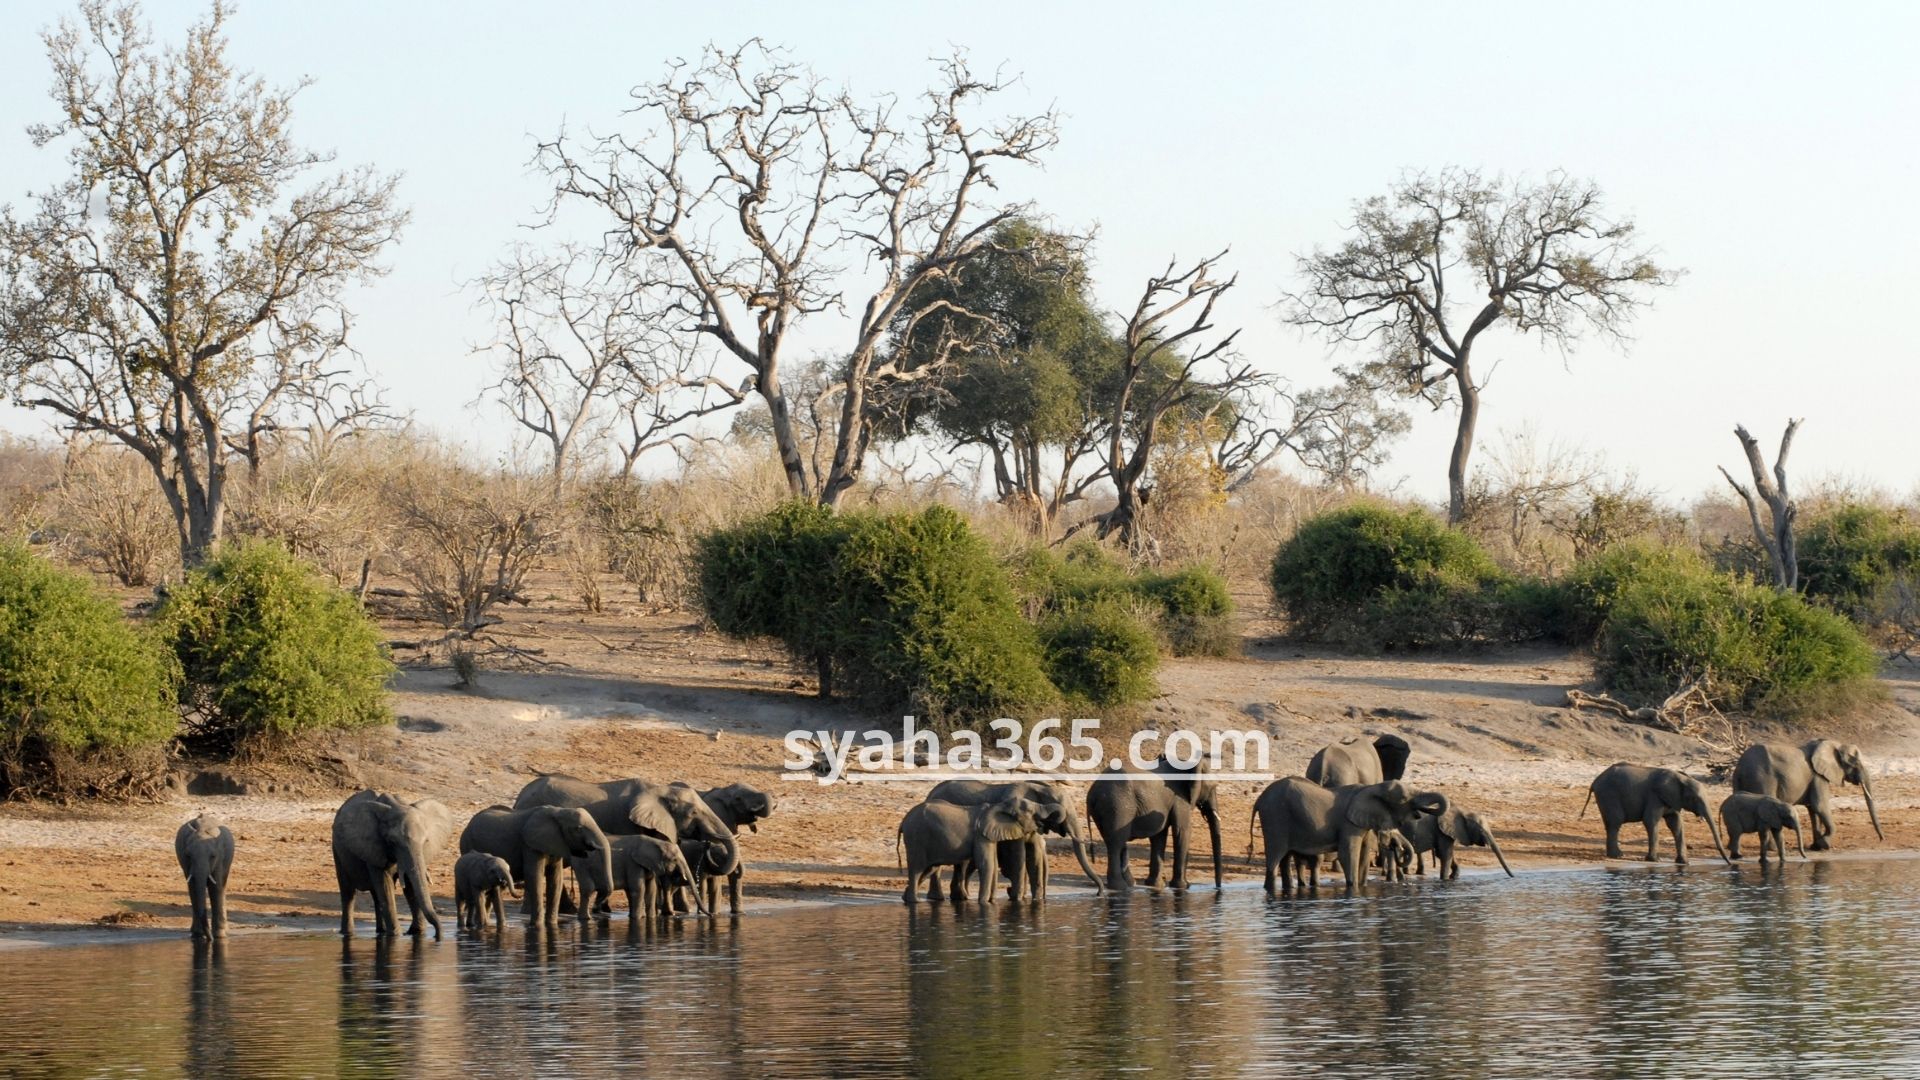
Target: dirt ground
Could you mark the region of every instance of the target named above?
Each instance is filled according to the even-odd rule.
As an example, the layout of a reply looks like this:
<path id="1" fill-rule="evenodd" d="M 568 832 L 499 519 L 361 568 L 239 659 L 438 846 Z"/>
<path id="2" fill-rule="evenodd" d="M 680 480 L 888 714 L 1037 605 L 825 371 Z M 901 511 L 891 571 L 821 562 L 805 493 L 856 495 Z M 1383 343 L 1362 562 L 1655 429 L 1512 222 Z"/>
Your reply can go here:
<path id="1" fill-rule="evenodd" d="M 222 813 L 239 839 L 228 903 L 235 928 L 329 925 L 338 914 L 327 838 L 334 808 L 359 784 L 440 799 L 460 816 L 512 797 L 537 771 L 562 771 L 594 779 L 636 775 L 706 787 L 740 780 L 775 794 L 778 811 L 742 842 L 748 906 L 899 894 L 892 829 L 928 785 L 859 779 L 829 787 L 785 773 L 787 730 L 898 728 L 899 717 L 867 717 L 821 701 L 777 652 L 704 632 L 690 617 L 617 612 L 588 616 L 566 597 L 555 595 L 513 612 L 493 637 L 523 652 L 489 656 L 476 689 L 459 690 L 441 652 L 413 662 L 394 685 L 397 727 L 339 739 L 321 772 L 281 766 L 234 769 L 251 787 L 245 795 L 188 796 L 150 805 L 0 805 L 0 944 L 47 940 L 64 927 L 186 927 L 186 897 L 170 844 L 177 825 L 203 809 Z M 1296 774 L 1318 746 L 1353 733 L 1394 731 L 1413 744 L 1409 780 L 1489 815 L 1515 868 L 1584 862 L 1600 858 L 1600 823 L 1579 814 L 1587 782 L 1618 759 L 1688 768 L 1704 777 L 1723 755 L 1691 739 L 1565 707 L 1565 689 L 1588 682 L 1590 666 L 1580 654 L 1527 650 L 1466 657 L 1343 657 L 1286 645 L 1258 618 L 1247 625 L 1243 658 L 1169 661 L 1161 673 L 1163 694 L 1138 720 L 1161 730 L 1258 729 L 1270 736 L 1275 774 Z M 1843 734 L 1869 750 L 1886 841 L 1875 840 L 1857 791 L 1839 798 L 1837 846 L 1849 852 L 1920 848 L 1920 667 L 1894 664 L 1885 675 L 1894 701 Z M 1261 782 L 1223 783 L 1220 801 L 1230 877 L 1257 877 L 1260 869 L 1246 859 L 1248 816 Z M 1086 887 L 1069 853 L 1054 852 L 1055 889 Z M 397 641 L 431 637 L 419 624 L 393 621 L 388 630 Z M 1485 850 L 1467 849 L 1468 867 L 1492 865 Z M 1108 739 L 1109 751 L 1124 749 L 1125 735 Z"/>

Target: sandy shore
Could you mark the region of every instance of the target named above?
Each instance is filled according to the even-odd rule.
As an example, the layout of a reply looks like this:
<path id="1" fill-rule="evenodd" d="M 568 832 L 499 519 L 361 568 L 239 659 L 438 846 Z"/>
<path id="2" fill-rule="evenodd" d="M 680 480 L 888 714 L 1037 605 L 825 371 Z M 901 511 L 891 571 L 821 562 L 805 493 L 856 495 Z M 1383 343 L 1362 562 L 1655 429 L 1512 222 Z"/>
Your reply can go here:
<path id="1" fill-rule="evenodd" d="M 328 845 L 331 814 L 356 783 L 441 799 L 462 816 L 512 796 L 536 771 L 685 780 L 702 787 L 741 781 L 774 793 L 779 810 L 742 842 L 748 907 L 758 911 L 801 903 L 899 898 L 893 826 L 929 785 L 860 779 L 825 787 L 785 773 L 787 730 L 897 728 L 899 718 L 861 716 L 817 700 L 777 653 L 703 633 L 685 617 L 581 617 L 554 604 L 518 614 L 506 630 L 517 645 L 540 648 L 551 666 L 535 671 L 488 671 L 475 691 L 455 690 L 450 671 L 432 666 L 406 670 L 393 691 L 399 726 L 338 741 L 329 778 L 284 767 L 239 771 L 254 789 L 245 795 L 183 796 L 156 805 L 0 806 L 0 944 L 107 939 L 184 929 L 189 913 L 170 841 L 181 820 L 214 809 L 232 824 L 239 842 L 229 901 L 235 932 L 272 928 L 331 929 L 338 912 Z M 1298 773 L 1315 748 L 1348 734 L 1394 730 L 1413 744 L 1408 780 L 1490 816 L 1515 869 L 1592 864 L 1602 853 L 1596 815 L 1579 816 L 1587 782 L 1618 759 L 1687 768 L 1704 778 L 1718 754 L 1681 736 L 1565 708 L 1565 690 L 1591 677 L 1583 656 L 1524 650 L 1464 658 L 1347 658 L 1292 648 L 1262 637 L 1254 626 L 1243 659 L 1170 661 L 1162 671 L 1163 693 L 1141 720 L 1163 731 L 1249 729 L 1266 733 L 1278 775 Z M 1886 840 L 1873 837 L 1857 790 L 1839 798 L 1837 846 L 1844 852 L 1885 853 L 1920 848 L 1920 668 L 1897 666 L 1886 675 L 1894 702 L 1850 734 L 1869 751 Z M 1248 816 L 1261 782 L 1223 783 L 1220 798 L 1229 880 L 1257 879 L 1260 869 L 1246 859 Z M 1054 852 L 1055 890 L 1067 896 L 1086 883 L 1069 854 Z M 1468 867 L 1492 866 L 1490 854 L 1468 849 Z M 1106 740 L 1109 752 L 1124 752 L 1121 737 Z M 1202 827 L 1197 859 L 1209 858 Z"/>

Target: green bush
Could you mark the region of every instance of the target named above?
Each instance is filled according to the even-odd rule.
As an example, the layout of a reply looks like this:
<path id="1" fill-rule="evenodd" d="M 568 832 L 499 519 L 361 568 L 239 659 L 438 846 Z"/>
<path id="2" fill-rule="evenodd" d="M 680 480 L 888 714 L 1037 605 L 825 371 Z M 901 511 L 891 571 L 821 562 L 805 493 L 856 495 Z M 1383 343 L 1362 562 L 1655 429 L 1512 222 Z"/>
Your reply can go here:
<path id="1" fill-rule="evenodd" d="M 1098 707 L 1110 707 L 1143 701 L 1157 693 L 1156 672 L 1160 644 L 1152 631 L 1124 603 L 1109 599 L 1054 612 L 1043 619 L 1038 630 L 1051 681 L 1071 700 Z"/>
<path id="2" fill-rule="evenodd" d="M 1875 598 L 1897 578 L 1920 569 L 1920 529 L 1904 513 L 1871 505 L 1845 504 L 1801 524 L 1798 542 L 1800 581 L 1804 593 L 1859 621 L 1869 621 Z"/>
<path id="3" fill-rule="evenodd" d="M 181 699 L 189 708 L 193 739 L 213 747 L 231 747 L 250 737 L 365 726 L 392 721 L 384 690 L 394 671 L 377 628 L 349 594 L 335 587 L 316 569 L 269 540 L 228 543 L 172 590 L 155 615 L 156 630 L 170 643 L 185 675 Z"/>
<path id="4" fill-rule="evenodd" d="M 1642 540 L 1632 540 L 1614 545 L 1577 564 L 1559 584 L 1564 601 L 1562 641 L 1583 644 L 1593 643 L 1616 605 L 1623 589 L 1631 582 L 1651 578 L 1665 580 L 1694 578 L 1717 573 L 1697 550 Z"/>
<path id="5" fill-rule="evenodd" d="M 0 544 L 0 794 L 37 788 L 37 778 L 62 757 L 157 746 L 173 735 L 179 718 L 175 702 L 177 672 L 172 658 L 154 637 L 130 625 L 111 601 L 96 595 L 84 577 L 65 572 L 34 556 L 18 543 Z"/>
<path id="6" fill-rule="evenodd" d="M 1871 694 L 1879 656 L 1850 622 L 1835 614 L 1811 606 L 1802 598 L 1676 558 L 1646 562 L 1614 586 L 1596 647 L 1598 675 L 1607 688 L 1631 702 L 1652 704 L 1698 680 L 1718 707 L 1778 713 L 1806 713 Z"/>
<path id="7" fill-rule="evenodd" d="M 1353 506 L 1325 513 L 1308 520 L 1275 554 L 1269 580 L 1276 600 L 1298 636 L 1356 647 L 1385 648 L 1467 643 L 1503 633 L 1497 599 L 1504 578 L 1490 557 L 1471 539 L 1418 510 L 1398 511 L 1376 506 Z"/>
<path id="8" fill-rule="evenodd" d="M 1175 656 L 1229 656 L 1239 652 L 1239 632 L 1232 619 L 1233 605 L 1225 578 L 1211 567 L 1191 566 L 1165 572 L 1133 572 L 1105 548 L 1087 539 L 1067 545 L 1061 552 L 1037 545 L 1021 553 L 1012 563 L 1014 579 L 1034 618 L 1091 604 L 1110 602 L 1150 612 L 1151 622 L 1166 644 L 1166 651 Z"/>
<path id="9" fill-rule="evenodd" d="M 908 709 L 938 726 L 989 719 L 1047 703 L 1058 695 L 1044 672 L 1035 628 L 1022 617 L 1004 569 L 958 515 L 942 506 L 904 514 L 834 513 L 792 503 L 766 515 L 704 536 L 695 549 L 703 604 L 718 629 L 731 635 L 780 639 L 797 657 L 818 666 L 824 695 L 844 694 L 876 708 Z"/>

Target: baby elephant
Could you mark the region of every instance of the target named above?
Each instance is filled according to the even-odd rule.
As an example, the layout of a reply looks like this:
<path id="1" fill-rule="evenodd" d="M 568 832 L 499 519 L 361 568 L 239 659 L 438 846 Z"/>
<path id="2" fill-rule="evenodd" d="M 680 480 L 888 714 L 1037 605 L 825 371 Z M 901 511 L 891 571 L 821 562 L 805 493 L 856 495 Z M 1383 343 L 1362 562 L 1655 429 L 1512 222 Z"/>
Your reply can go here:
<path id="1" fill-rule="evenodd" d="M 198 941 L 225 937 L 227 932 L 225 892 L 233 858 L 235 845 L 231 831 L 218 816 L 204 812 L 178 829 L 175 840 L 176 857 L 187 881 L 192 907 L 192 937 Z"/>
<path id="2" fill-rule="evenodd" d="M 520 894 L 513 886 L 511 870 L 503 858 L 478 851 L 471 851 L 461 855 L 454 865 L 454 878 L 457 925 L 471 933 L 478 934 L 484 929 L 490 907 L 496 930 L 504 930 L 504 897 L 518 898 Z"/>
<path id="3" fill-rule="evenodd" d="M 613 887 L 625 892 L 631 922 L 671 914 L 670 896 L 682 888 L 691 892 L 695 906 L 703 916 L 711 913 L 707 891 L 697 887 L 691 867 L 681 848 L 655 836 L 641 834 L 610 837 Z"/>
<path id="4" fill-rule="evenodd" d="M 1778 799 L 1754 793 L 1736 792 L 1722 802 L 1719 813 L 1728 835 L 1728 849 L 1737 853 L 1740 836 L 1746 833 L 1758 833 L 1760 837 L 1760 860 L 1763 865 L 1768 861 L 1769 846 L 1777 851 L 1781 862 L 1785 862 L 1783 830 L 1791 827 L 1796 838 L 1796 847 L 1802 859 L 1807 859 L 1801 833 L 1793 806 Z M 1741 858 L 1738 854 L 1732 854 L 1733 859 Z"/>
<path id="5" fill-rule="evenodd" d="M 1375 843 L 1379 850 L 1378 863 L 1382 870 L 1384 878 L 1389 881 L 1405 881 L 1415 862 L 1417 854 L 1412 841 L 1397 830 L 1380 830 L 1375 835 Z"/>

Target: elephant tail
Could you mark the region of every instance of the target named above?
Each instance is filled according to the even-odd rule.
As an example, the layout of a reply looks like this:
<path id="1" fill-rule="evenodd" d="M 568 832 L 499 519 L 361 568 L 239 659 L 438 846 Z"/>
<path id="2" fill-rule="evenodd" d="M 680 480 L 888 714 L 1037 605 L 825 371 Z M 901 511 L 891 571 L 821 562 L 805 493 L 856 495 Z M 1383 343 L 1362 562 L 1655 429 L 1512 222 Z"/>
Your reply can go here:
<path id="1" fill-rule="evenodd" d="M 1580 814 L 1577 816 L 1583 820 L 1586 810 L 1592 801 L 1594 792 L 1592 784 L 1590 783 Z"/>
<path id="2" fill-rule="evenodd" d="M 903 831 L 901 827 L 897 825 L 896 830 L 895 844 L 896 850 L 896 869 L 904 869 L 902 860 L 903 852 Z"/>
<path id="3" fill-rule="evenodd" d="M 1254 853 L 1254 838 L 1256 827 L 1258 823 L 1258 810 L 1257 805 L 1250 814 L 1248 839 L 1248 843 L 1245 857 L 1250 863 L 1253 859 Z"/>

